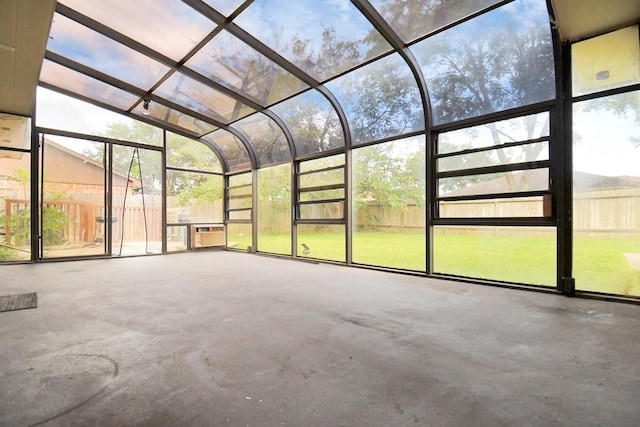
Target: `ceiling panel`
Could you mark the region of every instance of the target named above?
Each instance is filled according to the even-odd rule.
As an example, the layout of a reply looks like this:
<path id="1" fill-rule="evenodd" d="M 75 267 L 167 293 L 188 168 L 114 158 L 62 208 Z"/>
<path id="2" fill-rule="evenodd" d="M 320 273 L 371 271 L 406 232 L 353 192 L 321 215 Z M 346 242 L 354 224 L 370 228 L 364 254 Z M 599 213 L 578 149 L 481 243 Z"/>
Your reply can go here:
<path id="1" fill-rule="evenodd" d="M 630 24 L 637 23 L 640 18 L 640 0 L 551 0 L 553 6 L 560 35 L 563 40 L 575 41 L 617 29 Z"/>
<path id="2" fill-rule="evenodd" d="M 51 21 L 56 2 L 55 0 L 1 0 L 0 5 L 0 111 L 31 116 L 33 109 L 37 82 L 43 58 Z"/>

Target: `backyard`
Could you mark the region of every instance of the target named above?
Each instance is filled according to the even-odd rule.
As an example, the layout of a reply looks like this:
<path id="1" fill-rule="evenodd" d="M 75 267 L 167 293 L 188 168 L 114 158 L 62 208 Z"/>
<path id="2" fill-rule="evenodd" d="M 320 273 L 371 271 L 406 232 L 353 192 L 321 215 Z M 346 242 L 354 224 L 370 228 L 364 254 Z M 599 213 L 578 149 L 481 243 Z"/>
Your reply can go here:
<path id="1" fill-rule="evenodd" d="M 434 272 L 448 274 L 555 287 L 556 270 L 556 241 L 554 236 L 500 236 L 434 233 Z M 640 296 L 640 269 L 631 265 L 628 259 L 628 254 L 640 254 L 640 238 L 596 238 L 576 237 L 574 244 L 574 274 L 577 290 Z M 420 271 L 425 269 L 425 242 L 423 234 L 368 232 L 358 232 L 353 235 L 353 263 Z M 344 233 L 298 233 L 298 255 L 318 259 L 345 261 Z M 259 236 L 258 251 L 290 255 L 290 234 L 263 234 Z M 232 236 L 239 249 L 251 246 L 250 236 Z M 303 254 L 302 242 L 309 248 L 309 254 Z"/>

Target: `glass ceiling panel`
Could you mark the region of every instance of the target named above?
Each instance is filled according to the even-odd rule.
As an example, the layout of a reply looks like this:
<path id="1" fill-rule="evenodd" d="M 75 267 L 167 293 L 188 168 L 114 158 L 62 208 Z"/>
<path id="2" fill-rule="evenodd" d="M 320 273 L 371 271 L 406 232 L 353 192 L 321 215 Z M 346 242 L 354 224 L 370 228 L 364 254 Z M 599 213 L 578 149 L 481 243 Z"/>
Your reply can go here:
<path id="1" fill-rule="evenodd" d="M 155 146 L 163 146 L 162 129 L 126 116 L 96 106 L 80 100 L 39 86 L 37 90 L 36 103 L 36 125 L 40 127 L 100 136 L 126 141 L 132 141 Z"/>
<path id="2" fill-rule="evenodd" d="M 344 147 L 344 132 L 335 109 L 321 93 L 315 90 L 310 90 L 302 94 L 276 105 L 271 108 L 285 123 L 292 134 L 296 148 L 296 154 L 299 156 L 307 154 L 321 152 L 335 148 Z"/>
<path id="3" fill-rule="evenodd" d="M 51 61 L 44 59 L 39 80 L 57 87 L 112 106 L 123 110 L 127 110 L 139 100 L 139 97 L 110 85 L 70 69 Z"/>
<path id="4" fill-rule="evenodd" d="M 247 149 L 240 139 L 226 130 L 220 129 L 201 138 L 216 145 L 222 154 L 230 171 L 237 171 L 251 168 L 251 161 Z"/>
<path id="5" fill-rule="evenodd" d="M 185 64 L 189 68 L 254 100 L 265 107 L 307 88 L 304 83 L 246 44 L 226 31 L 222 31 Z"/>
<path id="6" fill-rule="evenodd" d="M 146 117 L 157 122 L 161 125 L 169 124 L 183 129 L 195 135 L 200 136 L 218 128 L 208 123 L 202 121 L 181 112 L 169 108 L 156 102 L 151 101 L 147 110 L 144 109 L 142 103 L 138 104 L 131 112 L 135 114 Z"/>
<path id="7" fill-rule="evenodd" d="M 202 0 L 223 15 L 228 17 L 231 13 L 237 9 L 240 4 L 242 4 L 244 0 Z"/>
<path id="8" fill-rule="evenodd" d="M 424 116 L 420 94 L 414 77 L 405 61 L 397 54 L 393 54 L 344 75 L 326 84 L 327 88 L 333 92 L 344 110 L 348 120 L 352 138 L 352 144 L 355 145 L 424 129 Z"/>
<path id="9" fill-rule="evenodd" d="M 282 130 L 277 123 L 267 116 L 261 113 L 256 113 L 233 124 L 233 127 L 239 130 L 246 136 L 256 155 L 258 166 L 262 167 L 286 162 L 291 159 L 291 151 L 286 138 Z"/>
<path id="10" fill-rule="evenodd" d="M 450 24 L 458 20 L 497 3 L 502 0 L 468 0 L 464 1 L 456 0 L 369 0 L 372 4 L 406 43 Z"/>
<path id="11" fill-rule="evenodd" d="M 222 172 L 222 167 L 217 156 L 213 150 L 202 142 L 191 139 L 183 136 L 168 132 L 167 135 L 167 148 L 166 152 L 167 158 L 166 162 L 168 167 L 172 167 L 197 171 Z"/>
<path id="12" fill-rule="evenodd" d="M 169 68 L 150 58 L 57 13 L 54 16 L 47 46 L 48 50 L 75 61 L 145 90 L 150 88 L 167 72 Z"/>
<path id="13" fill-rule="evenodd" d="M 216 27 L 214 23 L 185 4 L 174 0 L 105 0 L 60 0 L 60 2 L 81 13 L 127 36 L 176 61 L 183 59 L 190 51 Z"/>
<path id="14" fill-rule="evenodd" d="M 214 89 L 190 78 L 183 74 L 176 72 L 153 92 L 155 94 L 214 119 L 222 121 L 226 123 L 251 114 L 255 110 Z"/>
<path id="15" fill-rule="evenodd" d="M 427 81 L 431 101 L 434 125 L 441 124 L 553 99 L 555 95 L 554 62 L 546 0 L 518 0 L 428 38 L 411 47 L 419 62 Z"/>
<path id="16" fill-rule="evenodd" d="M 318 80 L 322 81 L 354 67 L 368 60 L 389 51 L 391 47 L 364 16 L 349 1 L 321 0 L 301 0 L 293 2 L 286 0 L 256 0 L 233 21 L 277 52 Z"/>

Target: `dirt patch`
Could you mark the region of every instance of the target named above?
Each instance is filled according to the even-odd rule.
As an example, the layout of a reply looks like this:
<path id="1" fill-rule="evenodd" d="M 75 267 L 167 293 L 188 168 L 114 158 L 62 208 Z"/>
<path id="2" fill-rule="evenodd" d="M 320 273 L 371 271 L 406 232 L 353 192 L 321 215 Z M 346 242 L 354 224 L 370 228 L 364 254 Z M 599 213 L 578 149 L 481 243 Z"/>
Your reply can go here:
<path id="1" fill-rule="evenodd" d="M 640 253 L 624 253 L 624 255 L 627 260 L 632 268 L 640 270 Z"/>

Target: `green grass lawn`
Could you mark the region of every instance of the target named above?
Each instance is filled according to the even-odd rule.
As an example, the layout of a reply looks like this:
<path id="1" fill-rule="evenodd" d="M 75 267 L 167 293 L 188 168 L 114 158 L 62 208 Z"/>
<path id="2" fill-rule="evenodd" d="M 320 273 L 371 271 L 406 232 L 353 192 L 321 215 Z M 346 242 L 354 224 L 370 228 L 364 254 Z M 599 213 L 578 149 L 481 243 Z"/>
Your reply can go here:
<path id="1" fill-rule="evenodd" d="M 551 236 L 488 236 L 461 234 L 436 234 L 434 238 L 434 271 L 439 273 L 555 287 L 556 275 L 556 239 Z M 581 290 L 626 295 L 640 296 L 640 270 L 632 269 L 624 253 L 640 253 L 640 239 L 586 238 L 576 238 L 574 245 L 574 275 L 577 289 Z M 359 232 L 353 235 L 353 263 L 420 271 L 424 271 L 426 254 L 424 236 L 418 234 Z M 343 233 L 300 233 L 298 237 L 298 255 L 304 256 L 301 244 L 305 243 L 310 249 L 309 257 L 313 258 L 340 261 L 345 261 L 345 241 Z M 290 234 L 273 234 L 259 236 L 259 251 L 290 255 Z M 236 247 L 246 249 L 250 241 L 239 243 Z"/>

